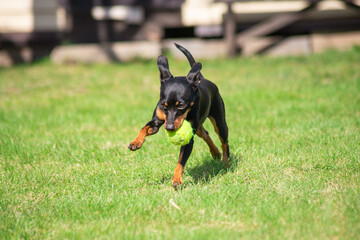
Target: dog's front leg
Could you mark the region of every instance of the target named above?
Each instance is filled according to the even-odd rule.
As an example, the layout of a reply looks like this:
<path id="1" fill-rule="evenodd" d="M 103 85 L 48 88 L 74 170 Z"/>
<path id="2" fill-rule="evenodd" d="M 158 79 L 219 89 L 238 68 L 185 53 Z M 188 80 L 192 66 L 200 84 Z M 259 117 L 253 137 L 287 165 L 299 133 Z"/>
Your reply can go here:
<path id="1" fill-rule="evenodd" d="M 192 137 L 190 142 L 186 145 L 185 146 L 181 146 L 180 151 L 180 153 L 178 161 L 172 181 L 173 187 L 176 189 L 178 189 L 182 183 L 182 176 L 185 165 L 192 151 L 194 142 Z"/>
<path id="2" fill-rule="evenodd" d="M 132 141 L 128 147 L 132 152 L 141 148 L 143 143 L 144 143 L 146 135 L 147 136 L 152 135 L 158 132 L 160 127 L 164 124 L 164 120 L 160 119 L 159 118 L 156 113 L 156 111 L 155 109 L 152 120 L 147 123 L 139 132 L 136 138 Z"/>

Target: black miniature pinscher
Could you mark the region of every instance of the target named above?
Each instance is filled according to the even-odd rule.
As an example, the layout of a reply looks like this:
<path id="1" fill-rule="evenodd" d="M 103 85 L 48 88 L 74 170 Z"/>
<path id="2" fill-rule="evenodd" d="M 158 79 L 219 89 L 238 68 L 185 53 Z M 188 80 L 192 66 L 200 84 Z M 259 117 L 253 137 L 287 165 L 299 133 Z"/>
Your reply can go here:
<path id="1" fill-rule="evenodd" d="M 169 69 L 168 59 L 162 55 L 158 57 L 157 63 L 160 73 L 161 88 L 160 89 L 160 98 L 153 114 L 152 120 L 147 123 L 140 131 L 137 136 L 130 144 L 128 148 L 133 151 L 140 149 L 145 140 L 146 136 L 152 135 L 158 132 L 160 127 L 164 124 L 167 131 L 176 131 L 182 124 L 184 119 L 190 122 L 194 132 L 208 144 L 211 153 L 214 158 L 220 158 L 221 154 L 211 139 L 208 133 L 203 126 L 204 121 L 209 118 L 213 125 L 215 130 L 219 137 L 222 144 L 223 156 L 223 162 L 227 167 L 230 163 L 229 156 L 228 133 L 228 129 L 225 118 L 225 109 L 223 101 L 216 85 L 210 81 L 205 79 L 200 72 L 202 65 L 194 60 L 193 56 L 183 47 L 175 43 L 176 47 L 186 56 L 192 68 L 186 77 L 173 77 Z M 172 181 L 173 186 L 177 189 L 182 184 L 182 176 L 184 167 L 192 151 L 194 142 L 193 137 L 188 144 L 181 147 L 177 166 Z"/>

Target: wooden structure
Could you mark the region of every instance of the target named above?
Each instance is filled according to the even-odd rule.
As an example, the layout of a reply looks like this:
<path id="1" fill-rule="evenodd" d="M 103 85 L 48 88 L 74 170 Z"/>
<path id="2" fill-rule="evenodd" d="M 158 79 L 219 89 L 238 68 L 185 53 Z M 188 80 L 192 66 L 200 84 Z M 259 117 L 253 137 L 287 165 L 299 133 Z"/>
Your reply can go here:
<path id="1" fill-rule="evenodd" d="M 99 44 L 110 53 L 112 43 L 126 41 L 148 41 L 162 45 L 167 45 L 167 40 L 174 38 L 195 38 L 205 40 L 211 39 L 210 46 L 221 46 L 224 40 L 229 57 L 239 53 L 246 55 L 261 53 L 291 36 L 306 35 L 328 32 L 360 31 L 360 0 L 212 0 L 81 0 L 14 0 L 0 2 L 0 65 L 10 65 L 13 62 L 30 62 L 37 58 L 48 54 L 56 46 L 63 43 L 82 44 L 92 43 Z M 3 60 L 5 55 L 5 64 Z"/>
<path id="2" fill-rule="evenodd" d="M 253 48 L 251 52 L 246 51 L 246 46 L 250 41 L 252 45 L 255 41 L 261 41 L 260 37 L 266 36 L 276 32 L 289 26 L 301 20 L 306 18 L 309 14 L 322 0 L 308 0 L 306 6 L 299 11 L 295 12 L 286 12 L 277 14 L 262 21 L 252 26 L 238 34 L 236 32 L 236 19 L 237 17 L 234 13 L 232 9 L 232 4 L 237 0 L 215 0 L 218 2 L 226 2 L 228 7 L 227 8 L 227 12 L 224 16 L 225 32 L 225 39 L 228 49 L 228 56 L 231 57 L 235 56 L 237 47 L 241 48 L 246 55 L 251 55 L 258 52 L 263 48 L 265 48 L 282 38 L 273 38 L 269 41 L 258 44 L 259 48 L 254 50 Z M 359 6 L 355 4 L 353 0 L 340 0 L 346 5 L 351 8 L 358 10 L 360 10 Z"/>
<path id="3" fill-rule="evenodd" d="M 0 6 L 0 65 L 10 65 L 16 62 L 30 62 L 39 57 L 47 55 L 55 45 L 60 43 L 64 31 L 66 26 L 65 12 L 63 8 L 59 7 L 57 0 L 12 0 L 10 1 L 1 1 Z"/>

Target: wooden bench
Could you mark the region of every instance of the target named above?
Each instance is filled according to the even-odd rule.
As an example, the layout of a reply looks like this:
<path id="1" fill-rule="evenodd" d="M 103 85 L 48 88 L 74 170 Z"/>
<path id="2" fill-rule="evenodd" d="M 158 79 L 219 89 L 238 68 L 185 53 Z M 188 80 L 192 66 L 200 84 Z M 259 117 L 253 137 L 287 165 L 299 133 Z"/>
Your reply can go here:
<path id="1" fill-rule="evenodd" d="M 224 16 L 224 24 L 225 32 L 224 36 L 225 40 L 228 50 L 228 57 L 235 57 L 238 48 L 244 49 L 249 42 L 255 41 L 261 37 L 268 35 L 293 24 L 307 16 L 322 0 L 306 0 L 307 4 L 304 8 L 297 12 L 290 12 L 280 13 L 261 22 L 245 30 L 238 34 L 236 32 L 236 23 L 238 16 L 233 12 L 232 7 L 233 3 L 238 2 L 244 2 L 247 0 L 215 0 L 215 2 L 223 2 L 227 3 L 227 12 Z M 338 0 L 346 4 L 346 6 L 360 10 L 359 6 L 355 4 L 353 0 Z M 259 44 L 259 46 L 265 46 L 273 43 L 273 41 L 277 41 L 277 37 L 273 38 L 270 38 L 262 43 Z M 252 53 L 247 52 L 248 55 Z"/>

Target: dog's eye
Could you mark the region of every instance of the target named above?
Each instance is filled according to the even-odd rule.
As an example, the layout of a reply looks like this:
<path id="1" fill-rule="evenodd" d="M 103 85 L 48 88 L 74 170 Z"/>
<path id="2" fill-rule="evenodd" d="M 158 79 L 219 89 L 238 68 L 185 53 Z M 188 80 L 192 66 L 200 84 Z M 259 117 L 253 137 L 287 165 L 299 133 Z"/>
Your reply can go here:
<path id="1" fill-rule="evenodd" d="M 183 105 L 181 105 L 177 107 L 179 108 L 177 109 L 181 110 L 185 109 L 185 106 Z"/>
<path id="2" fill-rule="evenodd" d="M 167 106 L 164 104 L 162 104 L 162 108 L 165 110 L 167 110 Z"/>

